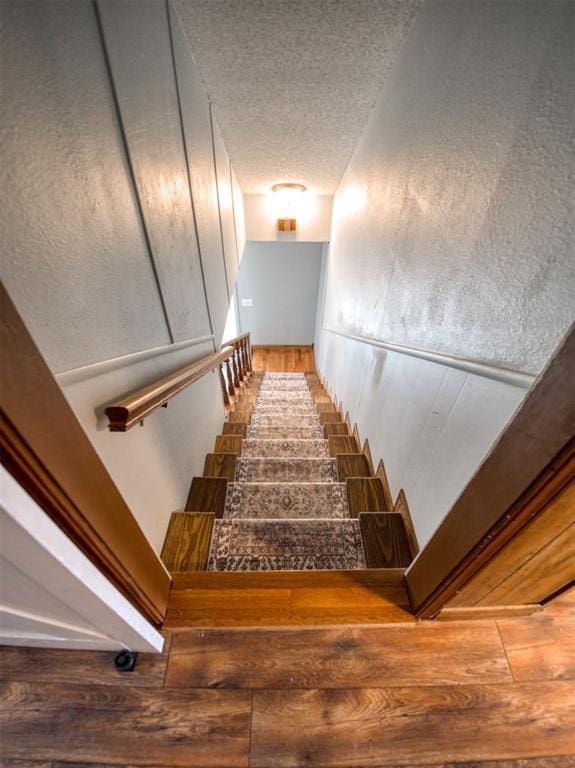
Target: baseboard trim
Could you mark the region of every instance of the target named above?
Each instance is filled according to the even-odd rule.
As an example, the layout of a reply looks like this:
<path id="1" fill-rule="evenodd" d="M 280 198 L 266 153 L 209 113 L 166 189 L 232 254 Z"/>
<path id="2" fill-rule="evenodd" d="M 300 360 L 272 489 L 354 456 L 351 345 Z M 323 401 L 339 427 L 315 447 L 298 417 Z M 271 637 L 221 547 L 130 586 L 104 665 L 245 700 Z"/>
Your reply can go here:
<path id="1" fill-rule="evenodd" d="M 542 610 L 542 606 L 538 604 L 526 604 L 524 605 L 498 606 L 484 606 L 443 608 L 435 620 L 446 621 L 478 620 L 487 619 L 528 616 L 534 613 Z"/>

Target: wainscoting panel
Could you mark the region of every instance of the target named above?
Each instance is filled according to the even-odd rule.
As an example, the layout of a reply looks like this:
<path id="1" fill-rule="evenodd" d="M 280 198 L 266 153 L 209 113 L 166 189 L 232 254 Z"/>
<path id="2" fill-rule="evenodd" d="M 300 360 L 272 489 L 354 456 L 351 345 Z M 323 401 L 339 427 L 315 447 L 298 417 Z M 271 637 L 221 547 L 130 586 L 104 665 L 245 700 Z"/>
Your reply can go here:
<path id="1" fill-rule="evenodd" d="M 384 458 L 393 496 L 403 487 L 407 495 L 420 547 L 425 545 L 462 490 L 521 401 L 526 389 L 418 357 L 385 349 L 321 330 L 316 345 L 316 363 L 318 371 L 343 402 L 344 411 L 349 410 L 352 422 L 357 422 L 361 435 L 368 438 L 373 454 Z"/>

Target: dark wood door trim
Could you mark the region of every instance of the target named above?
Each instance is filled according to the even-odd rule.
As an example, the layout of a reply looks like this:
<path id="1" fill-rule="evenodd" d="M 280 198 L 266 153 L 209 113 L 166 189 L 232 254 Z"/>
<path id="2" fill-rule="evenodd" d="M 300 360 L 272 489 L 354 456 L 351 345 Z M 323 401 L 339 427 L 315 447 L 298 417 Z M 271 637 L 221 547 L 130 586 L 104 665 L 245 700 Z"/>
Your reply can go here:
<path id="1" fill-rule="evenodd" d="M 572 383 L 575 367 L 575 329 L 573 325 L 545 369 L 538 378 L 515 414 L 430 541 L 407 572 L 406 579 L 412 605 L 419 617 L 431 617 L 526 523 L 569 481 L 573 471 L 572 458 L 575 429 L 575 388 Z"/>
<path id="2" fill-rule="evenodd" d="M 4 288 L 0 285 L 2 367 L 0 375 L 1 389 L 0 443 L 2 451 L 2 463 L 29 494 L 94 564 L 148 620 L 157 625 L 165 616 L 171 579 L 149 543 L 76 417 Z"/>

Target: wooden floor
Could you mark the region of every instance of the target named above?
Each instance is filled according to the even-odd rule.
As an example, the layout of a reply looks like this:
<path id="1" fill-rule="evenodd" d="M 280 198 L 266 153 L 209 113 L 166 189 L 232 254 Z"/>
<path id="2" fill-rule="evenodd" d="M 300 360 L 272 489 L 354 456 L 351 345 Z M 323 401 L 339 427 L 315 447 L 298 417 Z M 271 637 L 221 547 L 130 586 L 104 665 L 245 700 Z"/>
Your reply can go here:
<path id="1" fill-rule="evenodd" d="M 140 655 L 134 674 L 114 672 L 111 654 L 5 648 L 0 651 L 3 703 L 1 715 L 2 765 L 18 768 L 62 768 L 74 766 L 252 766 L 260 768 L 350 766 L 417 766 L 429 768 L 573 768 L 575 764 L 575 596 L 572 592 L 538 614 L 522 618 L 468 622 L 409 623 L 370 627 L 243 629 L 189 629 L 170 633 L 167 650 L 162 656 Z"/>
<path id="2" fill-rule="evenodd" d="M 254 371 L 279 372 L 287 372 L 302 373 L 315 371 L 315 366 L 314 355 L 312 346 L 252 346 L 253 364 Z"/>

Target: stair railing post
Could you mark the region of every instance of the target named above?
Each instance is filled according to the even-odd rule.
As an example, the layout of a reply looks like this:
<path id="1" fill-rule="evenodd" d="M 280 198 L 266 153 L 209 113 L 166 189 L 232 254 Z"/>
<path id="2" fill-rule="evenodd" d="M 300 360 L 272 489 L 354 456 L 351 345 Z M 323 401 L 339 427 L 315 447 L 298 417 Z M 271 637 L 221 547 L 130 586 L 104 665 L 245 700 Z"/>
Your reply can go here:
<path id="1" fill-rule="evenodd" d="M 235 386 L 237 390 L 240 386 L 240 382 L 238 365 L 237 354 L 237 342 L 233 344 L 234 350 L 232 357 L 233 378 L 234 382 L 234 386 Z"/>
<path id="2" fill-rule="evenodd" d="M 247 352 L 246 337 L 241 340 L 242 349 L 244 358 L 244 374 L 246 379 L 250 378 L 249 377 L 249 361 Z"/>
<path id="3" fill-rule="evenodd" d="M 246 379 L 249 379 L 250 375 L 250 354 L 248 348 L 248 337 L 244 336 L 242 340 L 242 345 L 244 349 L 244 356 L 246 359 Z"/>
<path id="4" fill-rule="evenodd" d="M 248 369 L 250 373 L 253 371 L 253 362 L 251 344 L 251 337 L 249 334 L 246 338 L 246 346 L 248 361 Z"/>
<path id="5" fill-rule="evenodd" d="M 228 384 L 228 391 L 231 396 L 235 395 L 235 390 L 232 371 L 230 365 L 230 361 L 228 357 L 225 362 L 226 368 L 226 372 L 227 376 L 226 377 Z"/>
<path id="6" fill-rule="evenodd" d="M 245 364 L 243 352 L 243 348 L 241 338 L 238 342 L 238 350 L 239 370 L 239 374 L 241 381 L 245 381 Z"/>
<path id="7" fill-rule="evenodd" d="M 219 371 L 221 388 L 222 388 L 223 399 L 226 406 L 230 404 L 230 399 L 228 394 L 226 380 L 223 371 L 223 362 L 218 367 Z"/>

